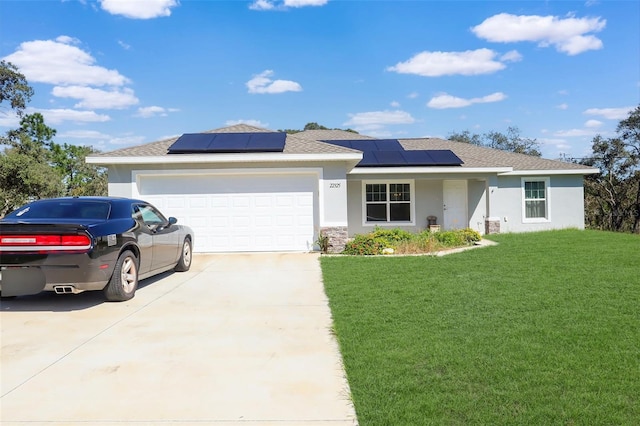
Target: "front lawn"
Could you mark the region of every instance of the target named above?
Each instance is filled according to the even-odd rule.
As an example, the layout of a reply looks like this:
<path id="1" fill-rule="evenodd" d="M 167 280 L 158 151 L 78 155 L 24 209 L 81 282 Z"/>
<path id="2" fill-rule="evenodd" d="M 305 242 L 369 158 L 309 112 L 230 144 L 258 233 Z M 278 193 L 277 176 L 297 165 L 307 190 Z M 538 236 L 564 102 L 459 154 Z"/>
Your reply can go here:
<path id="1" fill-rule="evenodd" d="M 640 236 L 592 231 L 561 231 L 490 236 L 498 245 L 445 256 L 373 257 L 322 257 L 321 262 L 324 282 L 360 425 L 495 425 L 499 424 L 636 425 L 640 418 Z"/>

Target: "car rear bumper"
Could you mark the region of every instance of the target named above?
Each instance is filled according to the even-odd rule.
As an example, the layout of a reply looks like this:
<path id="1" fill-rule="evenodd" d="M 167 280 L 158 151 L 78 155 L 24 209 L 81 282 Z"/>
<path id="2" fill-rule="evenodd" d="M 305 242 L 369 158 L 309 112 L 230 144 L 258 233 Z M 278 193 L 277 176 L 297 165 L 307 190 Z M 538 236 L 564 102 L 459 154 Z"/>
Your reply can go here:
<path id="1" fill-rule="evenodd" d="M 3 297 L 36 294 L 43 291 L 54 291 L 58 293 L 77 293 L 90 290 L 101 290 L 108 282 L 112 274 L 115 262 L 107 262 L 103 260 L 91 258 L 86 252 L 77 254 L 45 255 L 3 255 L 0 264 L 0 290 Z"/>

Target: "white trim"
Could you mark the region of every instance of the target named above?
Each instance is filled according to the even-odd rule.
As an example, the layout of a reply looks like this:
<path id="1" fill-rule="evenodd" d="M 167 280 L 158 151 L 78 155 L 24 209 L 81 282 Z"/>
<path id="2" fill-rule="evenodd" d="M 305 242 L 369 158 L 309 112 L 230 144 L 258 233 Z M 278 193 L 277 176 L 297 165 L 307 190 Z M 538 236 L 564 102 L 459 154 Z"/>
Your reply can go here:
<path id="1" fill-rule="evenodd" d="M 357 167 L 348 172 L 349 175 L 370 174 L 453 174 L 489 173 L 507 173 L 512 171 L 513 167 L 498 167 L 476 168 L 452 167 Z"/>
<path id="2" fill-rule="evenodd" d="M 558 169 L 554 170 L 521 170 L 504 173 L 500 173 L 500 176 L 538 176 L 561 175 L 583 175 L 600 173 L 599 169 Z"/>
<path id="3" fill-rule="evenodd" d="M 379 227 L 391 226 L 395 227 L 402 226 L 415 226 L 416 220 L 415 179 L 377 179 L 375 180 L 363 180 L 361 183 L 361 194 L 362 216 L 362 227 L 370 227 L 381 226 Z M 408 184 L 410 185 L 410 207 L 411 221 L 405 222 L 395 221 L 377 222 L 367 222 L 366 205 L 366 184 L 387 184 L 387 192 L 389 184 Z M 385 203 L 389 205 L 390 201 L 389 199 Z"/>
<path id="4" fill-rule="evenodd" d="M 272 153 L 248 153 L 242 154 L 233 153 L 213 154 L 180 154 L 156 156 L 89 156 L 85 158 L 86 163 L 93 164 L 113 165 L 118 164 L 133 164 L 137 165 L 146 164 L 194 164 L 217 163 L 241 163 L 264 162 L 289 162 L 300 161 L 304 162 L 311 161 L 350 161 L 354 162 L 354 167 L 362 158 L 362 154 L 353 154 L 349 153 L 339 154 L 294 154 Z"/>
<path id="5" fill-rule="evenodd" d="M 155 176 L 190 175 L 206 176 L 209 175 L 266 175 L 302 174 L 315 175 L 317 178 L 316 189 L 320 194 L 320 187 L 319 183 L 322 178 L 323 172 L 323 168 L 254 168 L 250 169 L 178 169 L 146 170 L 131 170 L 132 198 L 137 198 L 141 196 L 138 190 L 140 177 L 146 177 Z"/>
<path id="6" fill-rule="evenodd" d="M 530 177 L 522 177 L 521 180 L 522 216 L 522 223 L 547 223 L 551 222 L 551 214 L 550 191 L 550 178 L 548 177 L 528 176 Z M 545 217 L 541 218 L 526 218 L 525 182 L 538 182 L 540 181 L 545 182 Z"/>

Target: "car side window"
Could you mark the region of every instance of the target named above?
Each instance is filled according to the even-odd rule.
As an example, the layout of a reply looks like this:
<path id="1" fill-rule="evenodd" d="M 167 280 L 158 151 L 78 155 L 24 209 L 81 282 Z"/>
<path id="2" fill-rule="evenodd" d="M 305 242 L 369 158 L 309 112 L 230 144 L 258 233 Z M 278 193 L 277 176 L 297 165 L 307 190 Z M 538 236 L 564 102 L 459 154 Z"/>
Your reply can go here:
<path id="1" fill-rule="evenodd" d="M 157 226 L 166 223 L 167 221 L 162 214 L 153 207 L 149 205 L 137 205 L 134 209 L 134 219 L 141 219 L 146 225 L 150 226 Z"/>

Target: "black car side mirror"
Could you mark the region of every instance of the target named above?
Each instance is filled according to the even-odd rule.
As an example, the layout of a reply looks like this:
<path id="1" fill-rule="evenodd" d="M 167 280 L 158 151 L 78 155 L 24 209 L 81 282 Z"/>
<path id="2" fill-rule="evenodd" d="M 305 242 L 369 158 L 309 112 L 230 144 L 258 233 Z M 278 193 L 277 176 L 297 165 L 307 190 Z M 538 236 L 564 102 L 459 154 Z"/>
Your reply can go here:
<path id="1" fill-rule="evenodd" d="M 173 225 L 177 223 L 177 218 L 173 217 L 169 217 L 168 219 L 169 225 Z"/>

